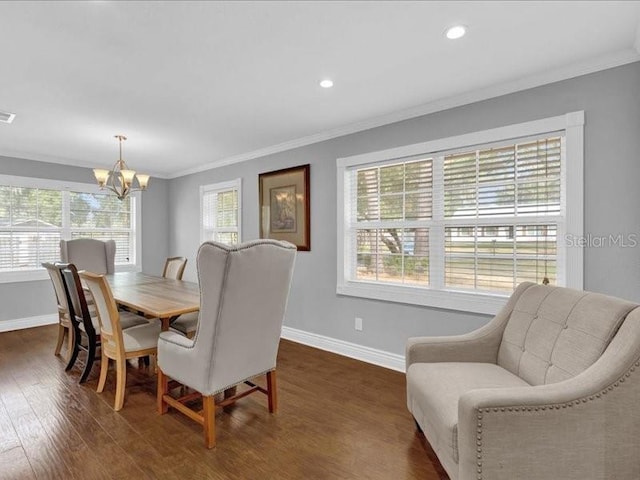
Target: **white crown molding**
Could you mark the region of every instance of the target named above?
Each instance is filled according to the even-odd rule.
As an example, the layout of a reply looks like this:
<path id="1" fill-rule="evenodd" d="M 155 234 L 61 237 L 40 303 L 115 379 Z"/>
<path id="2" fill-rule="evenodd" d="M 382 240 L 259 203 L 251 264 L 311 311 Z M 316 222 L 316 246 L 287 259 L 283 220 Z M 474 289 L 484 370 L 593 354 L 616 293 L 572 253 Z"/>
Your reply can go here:
<path id="1" fill-rule="evenodd" d="M 405 356 L 391 353 L 321 335 L 283 326 L 282 331 L 281 338 L 313 347 L 372 364 L 405 373 Z"/>
<path id="2" fill-rule="evenodd" d="M 58 323 L 58 314 L 49 314 L 23 318 L 4 320 L 0 320 L 0 332 L 5 332 L 30 328 L 54 324 Z"/>
<path id="3" fill-rule="evenodd" d="M 5 157 L 23 160 L 44 162 L 91 169 L 100 167 L 99 165 L 91 164 L 76 160 L 63 158 L 46 154 L 30 153 L 19 152 L 0 148 L 0 157 Z M 176 178 L 165 174 L 161 174 L 157 172 L 149 172 L 151 179 L 156 178 L 163 179 Z M 92 175 L 90 179 L 94 179 Z"/>
<path id="4" fill-rule="evenodd" d="M 636 40 L 636 49 L 627 49 L 586 61 L 576 63 L 560 68 L 465 93 L 424 104 L 408 109 L 369 119 L 275 145 L 218 160 L 196 167 L 169 174 L 167 178 L 172 179 L 270 155 L 385 125 L 497 97 L 580 76 L 640 61 L 640 51 L 638 47 L 640 40 Z"/>

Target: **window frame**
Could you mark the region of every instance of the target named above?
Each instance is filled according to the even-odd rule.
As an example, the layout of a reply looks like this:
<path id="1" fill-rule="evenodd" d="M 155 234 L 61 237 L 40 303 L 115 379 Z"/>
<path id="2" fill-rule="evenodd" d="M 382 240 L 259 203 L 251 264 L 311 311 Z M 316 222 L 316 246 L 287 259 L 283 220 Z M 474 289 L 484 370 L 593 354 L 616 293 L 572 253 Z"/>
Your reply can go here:
<path id="1" fill-rule="evenodd" d="M 70 241 L 72 228 L 70 224 L 70 192 L 77 192 L 95 194 L 109 194 L 94 184 L 56 180 L 42 178 L 6 175 L 0 174 L 0 185 L 15 187 L 44 189 L 62 192 L 62 225 L 60 229 L 61 239 Z M 142 204 L 140 192 L 136 192 L 129 195 L 135 199 L 131 217 L 133 228 L 133 251 L 136 261 L 126 264 L 116 264 L 115 268 L 116 272 L 138 272 L 142 270 L 141 265 L 142 258 L 141 251 L 141 214 Z M 0 283 L 11 283 L 44 280 L 49 278 L 46 271 L 42 266 L 35 269 L 26 270 L 0 271 Z"/>
<path id="2" fill-rule="evenodd" d="M 342 295 L 485 314 L 496 314 L 506 303 L 509 294 L 482 293 L 457 290 L 447 290 L 436 282 L 437 288 L 433 288 L 433 278 L 428 288 L 357 280 L 353 280 L 350 274 L 353 253 L 348 243 L 350 238 L 346 234 L 352 205 L 345 189 L 348 185 L 348 176 L 353 168 L 371 166 L 394 160 L 402 161 L 417 157 L 430 157 L 434 159 L 434 169 L 433 200 L 441 193 L 438 189 L 443 187 L 436 182 L 436 157 L 445 153 L 472 148 L 482 149 L 487 145 L 536 136 L 561 132 L 564 136 L 564 161 L 561 167 L 561 209 L 564 213 L 564 230 L 557 233 L 559 250 L 557 258 L 558 270 L 564 273 L 563 285 L 577 289 L 583 289 L 583 248 L 574 244 L 568 245 L 563 239 L 583 237 L 584 230 L 583 208 L 584 200 L 584 111 L 576 111 L 562 115 L 409 145 L 337 159 L 337 274 L 336 293 Z M 430 262 L 444 262 L 444 245 L 430 239 Z M 465 219 L 467 223 L 481 223 L 474 219 Z"/>
<path id="3" fill-rule="evenodd" d="M 235 190 L 237 191 L 238 204 L 237 211 L 238 209 L 237 230 L 238 243 L 242 242 L 242 178 L 236 178 L 236 179 L 200 186 L 200 216 L 199 220 L 200 226 L 200 244 L 211 239 L 205 238 L 204 217 L 204 197 L 206 193 L 214 192 L 219 193 Z M 228 229 L 224 229 L 225 232 L 233 232 L 234 230 Z M 213 231 L 221 231 L 218 229 L 213 229 Z"/>

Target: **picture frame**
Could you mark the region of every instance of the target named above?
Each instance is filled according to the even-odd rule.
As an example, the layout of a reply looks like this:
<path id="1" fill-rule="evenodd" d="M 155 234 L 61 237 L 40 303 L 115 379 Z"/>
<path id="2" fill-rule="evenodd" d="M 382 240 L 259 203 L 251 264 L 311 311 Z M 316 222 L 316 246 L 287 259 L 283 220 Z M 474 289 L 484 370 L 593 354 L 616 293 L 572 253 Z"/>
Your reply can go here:
<path id="1" fill-rule="evenodd" d="M 267 238 L 287 241 L 297 246 L 298 251 L 310 251 L 310 164 L 293 167 L 259 174 L 260 238 Z"/>

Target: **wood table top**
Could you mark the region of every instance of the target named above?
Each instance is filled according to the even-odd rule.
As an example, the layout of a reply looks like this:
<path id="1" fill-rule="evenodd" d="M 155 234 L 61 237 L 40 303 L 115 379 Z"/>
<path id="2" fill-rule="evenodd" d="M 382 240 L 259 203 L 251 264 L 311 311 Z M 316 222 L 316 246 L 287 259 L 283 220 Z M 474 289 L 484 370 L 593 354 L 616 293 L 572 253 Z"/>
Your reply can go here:
<path id="1" fill-rule="evenodd" d="M 197 283 L 180 280 L 168 279 L 135 272 L 120 272 L 106 276 L 108 280 L 116 302 L 132 309 L 157 318 L 165 319 L 187 313 L 198 311 L 200 306 L 200 296 L 199 287 Z"/>

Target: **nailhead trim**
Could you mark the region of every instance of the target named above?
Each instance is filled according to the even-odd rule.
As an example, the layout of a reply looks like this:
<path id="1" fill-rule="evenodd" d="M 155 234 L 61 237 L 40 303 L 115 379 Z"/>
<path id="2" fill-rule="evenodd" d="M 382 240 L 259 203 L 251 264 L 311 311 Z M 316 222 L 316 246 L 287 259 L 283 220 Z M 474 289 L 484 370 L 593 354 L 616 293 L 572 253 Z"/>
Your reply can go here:
<path id="1" fill-rule="evenodd" d="M 476 443 L 477 447 L 477 480 L 483 480 L 482 469 L 482 413 L 498 412 L 543 411 L 571 407 L 574 405 L 584 404 L 590 401 L 601 398 L 601 396 L 606 394 L 622 384 L 636 369 L 636 367 L 640 367 L 640 359 L 639 359 L 612 385 L 610 385 L 599 392 L 593 395 L 561 404 L 534 406 L 517 406 L 485 408 L 480 408 L 476 410 L 477 426 L 477 439 Z"/>

